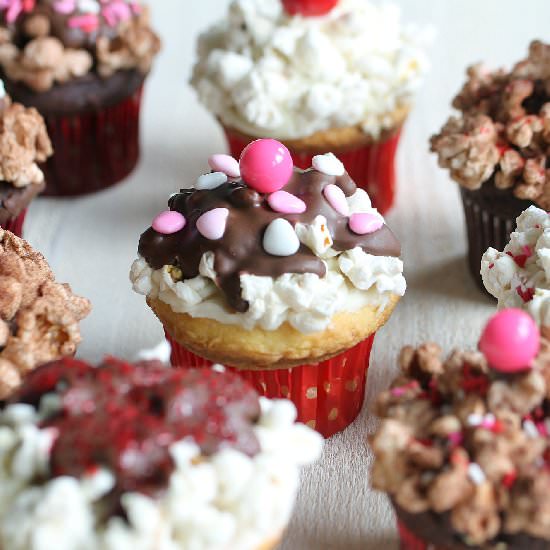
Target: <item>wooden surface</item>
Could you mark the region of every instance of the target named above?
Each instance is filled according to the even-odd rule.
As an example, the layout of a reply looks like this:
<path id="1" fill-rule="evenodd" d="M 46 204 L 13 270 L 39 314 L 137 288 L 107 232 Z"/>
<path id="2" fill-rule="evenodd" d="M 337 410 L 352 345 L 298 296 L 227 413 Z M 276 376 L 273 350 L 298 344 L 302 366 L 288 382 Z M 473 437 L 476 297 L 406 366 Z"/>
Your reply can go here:
<path id="1" fill-rule="evenodd" d="M 428 152 L 428 137 L 441 126 L 450 112 L 450 99 L 462 83 L 465 65 L 482 59 L 491 64 L 509 64 L 524 55 L 531 38 L 549 38 L 550 4 L 547 0 L 401 0 L 407 19 L 431 23 L 439 33 L 432 49 L 433 68 L 423 88 L 405 130 L 399 154 L 399 200 L 387 220 L 402 241 L 409 289 L 388 325 L 377 335 L 370 369 L 367 400 L 361 416 L 348 430 L 328 441 L 322 460 L 305 473 L 296 511 L 281 548 L 285 550 L 364 550 L 397 548 L 392 516 L 386 499 L 368 488 L 369 453 L 365 437 L 375 427 L 375 421 L 367 412 L 374 395 L 387 386 L 394 375 L 397 352 L 405 343 L 418 343 L 427 339 L 437 340 L 443 347 L 475 346 L 480 328 L 493 310 L 495 304 L 480 293 L 470 279 L 464 259 L 465 245 L 462 211 L 457 189 Z M 93 301 L 93 313 L 82 325 L 84 340 L 78 355 L 93 361 L 108 353 L 131 358 L 139 348 L 155 345 L 162 337 L 162 329 L 142 299 L 131 291 L 127 273 L 135 256 L 138 236 L 165 205 L 169 194 L 190 183 L 206 169 L 207 155 L 225 150 L 222 133 L 210 115 L 199 104 L 187 83 L 194 57 L 196 34 L 224 12 L 228 0 L 153 0 L 154 19 L 164 41 L 164 48 L 146 88 L 142 133 L 142 160 L 134 175 L 122 184 L 101 194 L 74 200 L 39 199 L 32 205 L 26 228 L 27 239 L 47 256 L 60 281 L 69 281 L 75 290 Z"/>

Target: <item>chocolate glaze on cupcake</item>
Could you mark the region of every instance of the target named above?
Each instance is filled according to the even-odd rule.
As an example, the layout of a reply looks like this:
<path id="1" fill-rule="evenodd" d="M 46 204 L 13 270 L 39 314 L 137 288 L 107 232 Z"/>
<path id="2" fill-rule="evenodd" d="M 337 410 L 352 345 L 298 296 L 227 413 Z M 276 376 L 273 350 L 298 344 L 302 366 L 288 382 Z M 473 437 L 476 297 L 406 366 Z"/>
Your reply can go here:
<path id="1" fill-rule="evenodd" d="M 295 410 L 289 402 L 260 399 L 255 391 L 236 375 L 207 369 L 190 371 L 170 369 L 155 361 L 129 364 L 110 357 L 97 367 L 69 358 L 37 368 L 0 411 L 0 454 L 3 458 L 0 468 L 0 540 L 3 550 L 50 550 L 54 548 L 108 550 L 142 549 L 253 550 L 273 547 L 289 519 L 299 479 L 299 466 L 314 461 L 320 453 L 322 438 L 305 426 L 294 424 Z"/>
<path id="2" fill-rule="evenodd" d="M 432 343 L 402 349 L 400 360 L 401 373 L 390 388 L 378 398 L 376 410 L 383 420 L 371 442 L 375 456 L 372 474 L 373 485 L 389 494 L 395 507 L 403 539 L 403 548 L 459 550 L 474 549 L 546 549 L 550 547 L 550 475 L 548 465 L 550 454 L 550 343 L 546 340 L 539 341 L 539 333 L 533 320 L 523 311 L 510 309 L 501 312 L 490 320 L 480 340 L 480 352 L 455 351 L 444 360 L 440 347 Z"/>
<path id="3" fill-rule="evenodd" d="M 34 108 L 26 108 L 22 105 L 11 101 L 10 97 L 6 95 L 0 81 L 0 226 L 7 227 L 9 223 L 17 218 L 28 206 L 34 197 L 45 188 L 44 175 L 38 164 L 44 162 L 52 153 L 52 148 L 43 118 Z"/>
<path id="4" fill-rule="evenodd" d="M 460 115 L 451 117 L 439 133 L 431 138 L 431 150 L 437 153 L 440 166 L 449 169 L 453 179 L 460 184 L 464 203 L 470 248 L 470 267 L 477 280 L 481 256 L 489 246 L 503 248 L 513 228 L 515 218 L 532 203 L 550 210 L 550 161 L 548 155 L 550 147 L 550 45 L 535 40 L 530 47 L 528 57 L 515 65 L 511 71 L 500 70 L 491 71 L 481 64 L 468 68 L 468 80 L 453 102 L 453 106 L 460 111 Z"/>
<path id="5" fill-rule="evenodd" d="M 56 283 L 52 272 L 43 256 L 23 240 L 0 228 L 0 399 L 6 397 L 21 384 L 22 379 L 27 373 L 43 363 L 65 356 L 73 355 L 80 340 L 79 322 L 91 311 L 89 300 L 74 295 L 68 285 Z"/>

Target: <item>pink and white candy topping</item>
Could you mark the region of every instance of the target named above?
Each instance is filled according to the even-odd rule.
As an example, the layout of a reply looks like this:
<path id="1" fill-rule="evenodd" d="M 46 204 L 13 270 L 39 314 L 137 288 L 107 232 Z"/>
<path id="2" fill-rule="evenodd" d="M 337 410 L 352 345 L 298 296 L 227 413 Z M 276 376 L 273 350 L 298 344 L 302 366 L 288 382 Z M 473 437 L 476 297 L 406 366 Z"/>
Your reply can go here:
<path id="1" fill-rule="evenodd" d="M 210 240 L 217 240 L 223 237 L 226 229 L 227 219 L 230 211 L 226 208 L 215 208 L 202 214 L 197 220 L 196 225 L 197 229 L 202 236 Z"/>
<path id="2" fill-rule="evenodd" d="M 229 155 L 225 154 L 214 154 L 208 158 L 208 163 L 211 169 L 215 172 L 220 172 L 225 173 L 228 177 L 233 178 L 239 178 L 241 175 L 239 164 L 237 160 L 233 157 Z"/>
<path id="3" fill-rule="evenodd" d="M 291 177 L 293 172 L 293 161 L 290 153 L 286 147 L 281 143 L 273 139 L 259 139 L 248 144 L 243 151 L 240 158 L 240 170 L 242 178 L 248 186 L 261 193 L 272 193 L 281 189 L 287 184 Z"/>
<path id="4" fill-rule="evenodd" d="M 351 215 L 349 219 L 349 227 L 351 231 L 359 235 L 362 235 L 372 233 L 380 229 L 384 224 L 384 219 L 380 214 L 374 213 L 359 212 Z"/>
<path id="5" fill-rule="evenodd" d="M 167 210 L 162 212 L 156 216 L 152 223 L 152 227 L 156 232 L 167 235 L 175 233 L 184 228 L 186 224 L 186 219 L 180 212 Z"/>
<path id="6" fill-rule="evenodd" d="M 527 370 L 531 368 L 532 362 L 538 354 L 540 347 L 540 333 L 535 321 L 526 313 L 519 309 L 511 308 L 500 311 L 489 320 L 481 336 L 479 343 L 479 349 L 485 356 L 489 364 L 493 369 L 505 373 L 513 373 Z"/>
<path id="7" fill-rule="evenodd" d="M 302 213 L 306 211 L 307 207 L 305 202 L 296 196 L 283 190 L 281 190 L 273 193 L 268 196 L 267 201 L 271 209 L 277 212 L 285 214 Z"/>

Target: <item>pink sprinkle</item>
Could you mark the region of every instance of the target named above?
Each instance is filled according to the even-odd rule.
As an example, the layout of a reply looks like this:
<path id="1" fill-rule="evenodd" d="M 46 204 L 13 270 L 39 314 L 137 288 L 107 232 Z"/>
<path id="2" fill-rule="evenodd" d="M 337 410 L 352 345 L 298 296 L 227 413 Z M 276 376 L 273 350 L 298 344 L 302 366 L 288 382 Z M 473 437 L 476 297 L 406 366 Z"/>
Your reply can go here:
<path id="1" fill-rule="evenodd" d="M 167 211 L 162 212 L 156 216 L 152 223 L 152 228 L 157 232 L 165 235 L 176 233 L 185 227 L 186 223 L 185 217 L 180 212 L 167 210 Z"/>
<path id="2" fill-rule="evenodd" d="M 287 214 L 298 213 L 302 213 L 306 211 L 306 205 L 304 201 L 292 194 L 281 190 L 270 194 L 267 199 L 269 206 L 276 212 Z"/>
<path id="3" fill-rule="evenodd" d="M 448 435 L 448 438 L 452 445 L 457 446 L 461 444 L 463 440 L 463 436 L 462 432 L 453 432 Z"/>
<path id="4" fill-rule="evenodd" d="M 545 437 L 549 436 L 547 427 L 544 422 L 539 422 L 535 424 L 541 436 Z"/>
<path id="5" fill-rule="evenodd" d="M 226 208 L 215 208 L 206 212 L 199 217 L 196 224 L 198 230 L 201 235 L 210 240 L 217 240 L 223 237 L 226 227 L 229 210 Z"/>
<path id="6" fill-rule="evenodd" d="M 72 13 L 76 8 L 76 0 L 57 0 L 54 4 L 54 10 L 58 12 L 63 14 Z"/>
<path id="7" fill-rule="evenodd" d="M 102 14 L 107 22 L 109 26 L 115 26 L 119 23 L 128 20 L 132 14 L 130 8 L 126 3 L 122 2 L 113 2 L 102 9 Z"/>
<path id="8" fill-rule="evenodd" d="M 349 206 L 344 193 L 341 188 L 333 184 L 329 184 L 324 187 L 323 192 L 326 199 L 334 210 L 343 216 L 349 216 Z"/>
<path id="9" fill-rule="evenodd" d="M 384 221 L 381 215 L 370 213 L 353 213 L 349 220 L 349 226 L 350 230 L 359 235 L 369 234 L 379 230 L 384 225 Z"/>
<path id="10" fill-rule="evenodd" d="M 71 28 L 78 28 L 86 32 L 92 32 L 97 29 L 99 25 L 99 21 L 97 16 L 93 14 L 88 14 L 71 17 L 68 21 L 68 26 Z"/>
<path id="11" fill-rule="evenodd" d="M 397 387 L 392 389 L 391 392 L 392 395 L 398 397 L 400 397 L 406 393 L 408 388 L 404 386 L 400 387 Z"/>
<path id="12" fill-rule="evenodd" d="M 241 174 L 240 171 L 239 163 L 236 159 L 229 155 L 223 154 L 215 154 L 210 156 L 208 160 L 208 164 L 213 171 L 225 173 L 228 177 L 235 178 L 239 178 Z"/>
<path id="13" fill-rule="evenodd" d="M 23 10 L 23 6 L 21 0 L 14 0 L 8 8 L 5 16 L 8 23 L 12 23 L 16 21 L 17 18 Z"/>

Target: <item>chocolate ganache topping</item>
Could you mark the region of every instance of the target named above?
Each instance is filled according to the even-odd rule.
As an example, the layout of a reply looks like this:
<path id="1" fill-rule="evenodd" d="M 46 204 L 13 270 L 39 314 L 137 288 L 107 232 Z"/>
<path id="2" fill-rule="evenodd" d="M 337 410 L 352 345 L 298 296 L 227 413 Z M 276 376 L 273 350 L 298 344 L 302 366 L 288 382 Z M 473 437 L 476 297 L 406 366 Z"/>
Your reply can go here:
<path id="1" fill-rule="evenodd" d="M 292 231 L 299 224 L 311 225 L 319 215 L 326 220 L 327 239 L 332 239 L 332 248 L 339 252 L 359 247 L 370 255 L 399 257 L 401 251 L 399 243 L 389 228 L 381 220 L 375 230 L 360 235 L 350 229 L 350 217 L 339 212 L 327 197 L 326 186 L 337 187 L 343 194 L 342 199 L 352 196 L 358 188 L 345 171 L 336 177 L 312 168 L 304 171 L 292 167 L 283 190 L 305 204 L 305 209 L 302 213 L 275 211 L 270 204 L 270 199 L 275 193 L 260 193 L 241 177 L 226 178 L 225 182 L 212 189 L 184 189 L 170 198 L 169 205 L 171 211 L 181 214 L 184 224 L 178 231 L 167 234 L 151 227 L 141 235 L 138 251 L 153 269 L 159 269 L 166 265 L 174 266 L 181 271 L 181 279 L 190 279 L 199 275 L 199 267 L 204 253 L 213 253 L 218 286 L 222 291 L 231 307 L 240 312 L 247 312 L 248 304 L 241 296 L 240 276 L 246 274 L 276 278 L 286 273 L 313 273 L 321 277 L 326 274 L 326 263 L 302 242 L 295 252 L 282 255 L 271 254 L 266 251 L 264 240 L 266 229 L 276 220 L 281 218 L 289 223 Z M 216 239 L 206 238 L 197 227 L 197 222 L 204 214 L 216 209 L 228 209 L 222 236 Z"/>
<path id="2" fill-rule="evenodd" d="M 170 451 L 172 444 L 185 439 L 194 442 L 206 457 L 230 447 L 252 457 L 261 450 L 253 429 L 261 411 L 257 393 L 237 375 L 209 370 L 168 369 L 158 361 L 152 361 L 130 364 L 108 357 L 98 368 L 73 359 L 65 359 L 43 366 L 29 374 L 24 384 L 7 403 L 27 403 L 39 409 L 41 399 L 48 394 L 55 394 L 59 400 L 59 407 L 42 421 L 41 428 L 52 428 L 57 433 L 49 456 L 51 477 L 70 476 L 79 478 L 101 466 L 110 470 L 116 478 L 115 488 L 106 497 L 105 508 L 108 516 L 120 512 L 120 498 L 123 493 L 136 491 L 153 496 L 164 490 L 175 467 Z"/>

